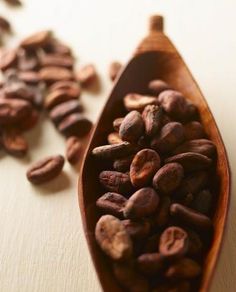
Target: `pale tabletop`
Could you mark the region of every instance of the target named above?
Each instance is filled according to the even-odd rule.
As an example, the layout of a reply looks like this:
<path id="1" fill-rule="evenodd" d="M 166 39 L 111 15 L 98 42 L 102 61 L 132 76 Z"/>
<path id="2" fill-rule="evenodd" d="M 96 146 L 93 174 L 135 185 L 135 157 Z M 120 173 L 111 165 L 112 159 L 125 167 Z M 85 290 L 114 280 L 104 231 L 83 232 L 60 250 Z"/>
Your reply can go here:
<path id="1" fill-rule="evenodd" d="M 171 0 L 121 0 L 117 1 L 105 0 L 41 0 L 25 0 L 24 8 L 9 10 L 1 1 L 0 13 L 5 15 L 11 20 L 16 32 L 13 43 L 17 43 L 20 38 L 32 32 L 50 27 L 63 40 L 70 44 L 79 58 L 79 63 L 95 62 L 101 77 L 101 91 L 97 95 L 84 92 L 82 96 L 86 109 L 86 114 L 95 122 L 111 88 L 107 73 L 108 64 L 115 59 L 126 63 L 140 39 L 146 34 L 148 15 L 162 13 L 166 19 L 165 30 L 183 56 L 200 86 L 208 102 L 217 122 L 228 152 L 233 177 L 235 177 L 236 161 L 236 144 L 235 140 L 236 126 L 235 118 L 236 96 L 236 36 L 235 32 L 236 22 L 236 0 L 200 0 L 196 1 L 182 0 L 177 1 Z M 26 180 L 25 175 L 28 163 L 49 154 L 58 153 L 64 154 L 65 149 L 64 140 L 57 132 L 48 120 L 44 119 L 28 136 L 30 143 L 30 153 L 26 159 L 15 159 L 0 152 L 0 280 L 0 292 L 7 292 L 50 292 L 101 292 L 88 251 L 82 228 L 77 199 L 77 187 L 78 173 L 69 164 L 65 165 L 64 172 L 54 181 L 44 186 L 34 187 Z M 233 184 L 229 218 L 223 248 L 210 292 L 234 292 L 236 285 L 236 237 L 235 186 Z"/>

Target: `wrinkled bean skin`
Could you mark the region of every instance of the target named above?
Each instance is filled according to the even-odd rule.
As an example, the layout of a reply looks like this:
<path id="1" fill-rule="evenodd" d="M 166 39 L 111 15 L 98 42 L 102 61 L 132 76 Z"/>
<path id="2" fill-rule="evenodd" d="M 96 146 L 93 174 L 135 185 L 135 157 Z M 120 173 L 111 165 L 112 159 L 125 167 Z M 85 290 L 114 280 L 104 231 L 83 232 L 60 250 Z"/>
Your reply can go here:
<path id="1" fill-rule="evenodd" d="M 130 177 L 132 184 L 136 187 L 142 187 L 147 185 L 152 179 L 152 178 L 156 172 L 160 167 L 160 158 L 158 154 L 154 151 L 149 149 L 143 149 L 136 154 L 131 164 L 130 169 Z"/>
<path id="2" fill-rule="evenodd" d="M 173 150 L 184 141 L 184 130 L 182 124 L 181 124 L 177 122 L 171 122 L 167 124 L 161 129 L 160 134 L 151 141 L 151 148 L 157 151 L 158 152 L 165 153 L 169 152 Z"/>
<path id="3" fill-rule="evenodd" d="M 211 159 L 204 155 L 198 153 L 190 152 L 185 152 L 187 153 L 182 153 L 174 155 L 175 156 L 170 157 L 165 160 L 165 163 L 169 163 L 176 162 L 180 164 L 181 164 L 184 169 L 185 172 L 197 171 L 209 168 L 210 167 L 212 163 L 212 159 Z"/>
<path id="4" fill-rule="evenodd" d="M 58 176 L 60 172 L 61 172 L 64 165 L 64 158 L 60 155 L 53 155 L 55 156 L 50 156 L 34 163 L 28 170 L 27 172 L 27 176 L 28 180 L 34 184 L 40 184 L 51 180 L 57 176 Z"/>
<path id="5" fill-rule="evenodd" d="M 165 274 L 165 276 L 168 278 L 179 279 L 189 279 L 194 278 L 200 275 L 201 271 L 201 268 L 199 264 L 191 259 L 187 258 L 184 258 L 180 259 L 171 265 L 167 270 Z"/>
<path id="6" fill-rule="evenodd" d="M 123 158 L 118 159 L 114 161 L 113 166 L 114 170 L 122 172 L 125 172 L 129 170 L 134 157 L 132 154 L 131 156 L 130 156 Z"/>
<path id="7" fill-rule="evenodd" d="M 164 256 L 170 258 L 178 258 L 186 254 L 188 250 L 189 242 L 189 240 L 187 232 L 181 228 L 172 226 L 165 229 L 160 238 L 159 249 L 160 253 Z"/>
<path id="8" fill-rule="evenodd" d="M 128 142 L 123 142 L 119 144 L 107 145 L 105 145 L 97 147 L 92 150 L 92 154 L 96 157 L 98 158 L 111 159 L 116 159 L 120 158 L 125 157 L 135 152 L 135 150 L 136 150 L 134 146 Z"/>
<path id="9" fill-rule="evenodd" d="M 133 240 L 138 240 L 143 239 L 147 237 L 150 231 L 150 223 L 146 220 L 138 220 L 140 221 L 127 219 L 122 221 L 122 224 L 125 226 L 126 230 L 130 236 Z"/>
<path id="10" fill-rule="evenodd" d="M 173 152 L 173 154 L 178 154 L 188 152 L 192 152 L 201 154 L 206 156 L 210 158 L 214 157 L 216 152 L 216 148 L 213 142 L 209 140 L 205 139 L 198 139 L 194 140 L 191 140 L 187 141 L 176 148 Z"/>
<path id="11" fill-rule="evenodd" d="M 185 222 L 186 223 L 192 227 L 197 229 L 200 230 L 208 230 L 212 228 L 212 223 L 210 219 L 205 215 L 198 212 L 194 210 L 184 206 L 177 203 L 175 203 L 171 205 L 170 210 L 170 214 L 175 218 Z"/>
<path id="12" fill-rule="evenodd" d="M 146 106 L 142 114 L 142 117 L 144 121 L 145 128 L 145 132 L 147 136 L 153 137 L 157 134 L 160 129 L 162 125 L 162 123 L 163 109 L 160 107 L 156 105 L 150 105 Z"/>
<path id="13" fill-rule="evenodd" d="M 132 219 L 139 218 L 153 214 L 156 210 L 158 206 L 159 202 L 159 197 L 157 193 L 151 188 L 143 188 L 141 189 L 140 189 L 136 192 L 129 198 L 123 211 L 125 219 L 126 218 Z"/>
<path id="14" fill-rule="evenodd" d="M 163 267 L 165 260 L 163 256 L 161 254 L 157 253 L 145 253 L 147 254 L 143 254 L 137 258 L 137 265 L 139 270 L 144 273 L 149 275 L 153 275 L 159 273 L 163 268 Z"/>
<path id="15" fill-rule="evenodd" d="M 111 215 L 103 215 L 98 221 L 95 230 L 95 237 L 101 249 L 111 258 L 115 260 L 123 260 L 127 259 L 131 257 L 133 248 L 132 246 L 132 242 L 129 236 L 120 220 L 115 217 Z"/>
<path id="16" fill-rule="evenodd" d="M 166 90 L 167 90 L 171 89 L 170 85 L 169 85 L 165 82 L 163 80 L 155 79 L 157 80 L 153 80 L 149 82 L 148 87 L 149 90 L 151 94 L 158 96 L 160 93 Z"/>
<path id="17" fill-rule="evenodd" d="M 102 196 L 96 201 L 96 205 L 99 209 L 108 214 L 110 214 L 119 218 L 122 218 L 123 216 L 123 209 L 127 201 L 127 199 L 123 196 L 117 193 L 111 192 L 107 192 L 109 193 L 106 193 Z"/>
<path id="18" fill-rule="evenodd" d="M 194 121 L 187 123 L 184 125 L 184 129 L 185 139 L 188 140 L 201 139 L 205 137 L 206 136 L 205 132 L 201 123 L 197 121 Z"/>
<path id="19" fill-rule="evenodd" d="M 126 115 L 120 126 L 119 130 L 119 134 L 120 138 L 124 141 L 132 142 L 136 142 L 141 135 L 142 137 L 142 135 L 144 131 L 144 123 L 142 117 L 140 113 L 136 111 L 131 111 L 130 113 Z"/>
<path id="20" fill-rule="evenodd" d="M 124 98 L 124 105 L 128 112 L 129 111 L 135 110 L 141 112 L 142 112 L 147 105 L 153 104 L 157 104 L 157 98 L 153 96 L 146 96 L 138 94 L 132 93 L 131 94 L 127 94 Z"/>
<path id="21" fill-rule="evenodd" d="M 176 163 L 170 163 L 165 165 L 161 168 L 158 171 L 155 175 L 153 179 L 153 186 L 157 191 L 161 191 L 165 194 L 170 194 L 175 190 L 177 189 L 181 182 L 184 176 L 184 172 L 183 168 L 180 164 Z"/>
<path id="22" fill-rule="evenodd" d="M 102 171 L 99 176 L 100 183 L 101 183 L 106 190 L 113 192 L 121 193 L 122 194 L 126 194 L 131 192 L 133 188 L 131 184 L 129 175 L 120 172 L 114 171 Z"/>
<path id="23" fill-rule="evenodd" d="M 176 91 L 172 90 L 167 90 L 163 92 L 158 96 L 158 101 L 164 109 L 167 114 L 172 118 L 181 121 L 187 121 L 195 117 L 197 112 L 197 110 L 195 106 L 188 100 L 184 98 L 182 94 Z"/>

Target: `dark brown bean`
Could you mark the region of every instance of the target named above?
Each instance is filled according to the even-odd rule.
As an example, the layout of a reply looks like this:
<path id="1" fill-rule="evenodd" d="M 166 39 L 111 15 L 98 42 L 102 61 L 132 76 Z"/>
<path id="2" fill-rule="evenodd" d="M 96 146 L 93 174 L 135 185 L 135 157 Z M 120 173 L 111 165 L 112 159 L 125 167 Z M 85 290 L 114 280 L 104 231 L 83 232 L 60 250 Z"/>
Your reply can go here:
<path id="1" fill-rule="evenodd" d="M 155 212 L 158 206 L 159 202 L 159 197 L 155 190 L 151 188 L 142 188 L 135 192 L 128 200 L 124 209 L 124 217 L 130 219 L 141 218 L 145 216 L 149 216 Z"/>
<path id="2" fill-rule="evenodd" d="M 25 139 L 17 129 L 11 128 L 7 129 L 7 128 L 3 130 L 2 135 L 2 143 L 4 147 L 5 150 L 10 154 L 17 157 L 21 157 L 25 155 L 28 149 L 28 145 L 26 140 Z"/>
<path id="3" fill-rule="evenodd" d="M 202 242 L 198 234 L 192 230 L 188 230 L 189 243 L 188 254 L 191 255 L 199 255 L 199 254 L 202 250 L 203 246 Z"/>
<path id="4" fill-rule="evenodd" d="M 172 226 L 165 229 L 160 238 L 159 246 L 159 250 L 162 255 L 169 258 L 178 258 L 186 254 L 188 250 L 189 243 L 188 234 L 183 229 L 179 227 Z"/>
<path id="5" fill-rule="evenodd" d="M 49 110 L 53 108 L 58 105 L 67 101 L 73 100 L 77 100 L 79 97 L 80 91 L 74 90 L 71 88 L 69 89 L 58 89 L 51 92 L 46 96 L 44 104 L 45 108 Z"/>
<path id="6" fill-rule="evenodd" d="M 40 78 L 48 84 L 50 84 L 54 82 L 73 79 L 73 72 L 65 68 L 59 67 L 47 66 L 49 67 L 43 67 L 39 72 Z"/>
<path id="7" fill-rule="evenodd" d="M 195 195 L 193 200 L 191 204 L 191 208 L 192 208 L 197 211 L 206 215 L 208 215 L 212 205 L 212 198 L 213 200 L 212 193 L 208 190 L 202 190 L 202 191 L 196 194 Z"/>
<path id="8" fill-rule="evenodd" d="M 170 194 L 179 187 L 180 184 L 184 176 L 184 172 L 183 168 L 180 164 L 176 163 L 170 163 L 163 166 L 163 167 L 158 170 L 153 179 L 153 187 L 157 190 L 162 192 L 165 194 Z"/>
<path id="9" fill-rule="evenodd" d="M 82 111 L 82 103 L 77 100 L 70 100 L 59 104 L 52 109 L 49 114 L 49 116 L 53 122 L 57 125 L 67 116 L 73 113 L 78 113 Z"/>
<path id="10" fill-rule="evenodd" d="M 106 190 L 113 192 L 115 192 L 126 195 L 127 194 L 131 192 L 133 188 L 131 184 L 129 175 L 127 174 L 115 171 L 102 171 L 99 176 L 100 183 L 103 185 Z"/>
<path id="11" fill-rule="evenodd" d="M 98 221 L 96 225 L 95 231 L 95 235 L 97 242 L 102 250 L 111 258 L 114 260 L 124 260 L 129 258 L 132 254 L 133 247 L 132 246 L 132 242 L 124 226 L 120 220 L 115 217 L 111 215 L 103 215 Z"/>
<path id="12" fill-rule="evenodd" d="M 72 113 L 67 116 L 58 124 L 58 128 L 61 133 L 66 136 L 76 136 L 81 137 L 86 135 L 87 134 L 88 134 L 92 127 L 92 122 L 82 115 L 83 114 L 77 113 Z"/>
<path id="13" fill-rule="evenodd" d="M 109 134 L 107 138 L 108 143 L 111 145 L 115 144 L 119 144 L 123 142 L 124 141 L 120 138 L 119 133 L 115 132 L 113 132 Z"/>
<path id="14" fill-rule="evenodd" d="M 105 145 L 97 147 L 92 150 L 92 153 L 95 157 L 109 159 L 116 159 L 120 158 L 125 157 L 135 152 L 136 152 L 136 147 L 128 142 L 123 142 L 119 144 L 107 145 Z"/>
<path id="15" fill-rule="evenodd" d="M 132 94 L 127 94 L 124 98 L 124 104 L 125 108 L 129 111 L 136 110 L 140 112 L 142 112 L 147 105 L 153 104 L 157 104 L 157 98 L 153 96 L 146 96 L 134 93 L 130 93 Z"/>
<path id="16" fill-rule="evenodd" d="M 182 221 L 187 224 L 200 230 L 208 230 L 212 227 L 212 223 L 210 219 L 206 216 L 194 210 L 180 204 L 176 203 L 175 203 L 171 205 L 170 209 L 170 213 L 173 217 Z"/>
<path id="17" fill-rule="evenodd" d="M 39 118 L 39 114 L 37 110 L 33 109 L 29 115 L 28 114 L 27 118 L 20 120 L 17 124 L 17 128 L 21 131 L 23 132 L 28 131 L 35 127 L 38 122 Z"/>
<path id="18" fill-rule="evenodd" d="M 184 125 L 184 131 L 186 140 L 191 140 L 204 138 L 206 134 L 201 123 L 197 121 L 193 121 Z"/>
<path id="19" fill-rule="evenodd" d="M 187 121 L 195 117 L 197 112 L 197 110 L 190 100 L 185 99 L 181 93 L 173 90 L 165 90 L 160 95 L 159 94 L 158 101 L 164 109 L 167 114 L 172 118 L 181 121 Z"/>
<path id="20" fill-rule="evenodd" d="M 164 81 L 159 79 L 155 79 L 155 80 L 150 81 L 148 85 L 148 88 L 151 94 L 158 96 L 161 92 L 166 90 L 171 89 L 170 85 L 168 84 Z"/>
<path id="21" fill-rule="evenodd" d="M 116 132 L 119 132 L 120 126 L 124 118 L 122 117 L 120 118 L 118 118 L 113 121 L 113 127 Z"/>
<path id="22" fill-rule="evenodd" d="M 130 168 L 131 163 L 134 157 L 132 154 L 131 156 L 130 156 L 123 158 L 118 159 L 114 161 L 113 166 L 114 170 L 122 172 L 125 172 L 129 170 Z"/>
<path id="23" fill-rule="evenodd" d="M 59 155 L 53 155 L 55 156 L 50 156 L 36 162 L 29 168 L 27 172 L 27 176 L 28 180 L 34 184 L 40 184 L 51 180 L 58 176 L 62 170 L 64 164 L 64 160 L 63 156 Z"/>
<path id="24" fill-rule="evenodd" d="M 15 63 L 16 65 L 17 57 L 16 50 L 12 49 L 2 49 L 0 52 L 0 70 L 4 71 L 11 67 L 14 67 Z"/>
<path id="25" fill-rule="evenodd" d="M 69 55 L 53 54 L 41 54 L 39 59 L 41 67 L 50 66 L 63 67 L 67 68 L 72 69 L 73 66 L 75 61 L 73 57 Z"/>
<path id="26" fill-rule="evenodd" d="M 164 267 L 165 259 L 161 254 L 157 253 L 147 253 L 140 255 L 137 259 L 137 265 L 139 270 L 143 273 L 149 275 L 155 275 L 159 273 Z"/>
<path id="27" fill-rule="evenodd" d="M 199 264 L 191 259 L 187 258 L 184 258 L 180 259 L 171 265 L 167 270 L 165 274 L 165 275 L 167 278 L 176 279 L 189 279 L 194 278 L 200 275 L 201 273 L 201 268 Z"/>
<path id="28" fill-rule="evenodd" d="M 7 125 L 15 123 L 23 119 L 29 115 L 32 109 L 31 104 L 26 101 L 18 99 L 0 99 L 0 124 L 3 125 Z"/>
<path id="29" fill-rule="evenodd" d="M 173 152 L 173 154 L 178 154 L 188 152 L 192 152 L 201 154 L 206 156 L 210 158 L 214 157 L 216 153 L 216 148 L 213 142 L 207 139 L 197 139 L 195 140 L 191 140 L 187 141 L 176 148 Z"/>
<path id="30" fill-rule="evenodd" d="M 173 150 L 184 141 L 184 130 L 182 124 L 177 122 L 171 122 L 167 124 L 161 129 L 160 134 L 151 141 L 151 148 L 155 149 L 158 152 L 165 153 L 169 152 Z"/>
<path id="31" fill-rule="evenodd" d="M 95 66 L 93 64 L 89 64 L 84 66 L 77 72 L 77 73 L 76 77 L 78 81 L 82 84 L 82 86 L 86 87 L 91 85 L 97 78 L 97 74 Z"/>
<path id="32" fill-rule="evenodd" d="M 187 153 L 183 153 L 175 155 L 166 159 L 165 162 L 166 163 L 170 163 L 175 162 L 181 164 L 184 169 L 185 172 L 188 172 L 201 170 L 206 169 L 210 167 L 212 163 L 212 160 L 206 156 L 198 153 L 188 152 Z"/>
<path id="33" fill-rule="evenodd" d="M 170 216 L 169 211 L 169 207 L 170 209 L 171 202 L 170 198 L 166 196 L 162 196 L 161 199 L 157 212 L 154 216 L 154 226 L 162 227 L 166 225 L 168 222 Z"/>
<path id="34" fill-rule="evenodd" d="M 82 149 L 82 145 L 79 139 L 76 136 L 72 136 L 68 138 L 66 142 L 66 159 L 68 160 L 71 165 L 76 164 L 79 160 L 81 155 Z"/>
<path id="35" fill-rule="evenodd" d="M 142 187 L 148 185 L 148 184 L 152 179 L 157 170 L 160 168 L 160 156 L 154 151 L 150 149 L 144 149 L 140 151 L 135 155 L 130 167 L 130 177 L 132 184 L 136 187 Z"/>
<path id="36" fill-rule="evenodd" d="M 140 221 L 127 219 L 126 220 L 122 220 L 122 225 L 123 223 L 126 229 L 126 230 L 130 236 L 133 240 L 138 240 L 143 239 L 147 237 L 150 231 L 150 223 L 146 220 L 138 220 Z"/>
<path id="37" fill-rule="evenodd" d="M 29 49 L 34 48 L 42 47 L 45 46 L 51 37 L 51 31 L 46 30 L 44 31 L 40 31 L 33 34 L 21 41 L 21 47 Z"/>
<path id="38" fill-rule="evenodd" d="M 153 137 L 157 134 L 160 129 L 162 125 L 162 123 L 163 109 L 160 107 L 156 105 L 147 105 L 144 110 L 142 114 L 142 117 L 144 121 L 145 128 L 145 132 L 147 136 Z"/>
<path id="39" fill-rule="evenodd" d="M 119 130 L 119 134 L 122 140 L 125 141 L 132 142 L 136 142 L 140 136 L 144 133 L 144 123 L 141 114 L 137 111 L 132 111 L 126 115 L 120 126 Z"/>
<path id="40" fill-rule="evenodd" d="M 148 280 L 146 278 L 136 271 L 132 265 L 126 263 L 122 264 L 118 263 L 114 263 L 113 266 L 113 270 L 115 277 L 119 283 L 125 290 L 125 291 L 136 292 L 148 292 L 149 290 Z"/>
<path id="41" fill-rule="evenodd" d="M 113 81 L 114 81 L 121 70 L 122 66 L 120 62 L 115 61 L 111 63 L 109 67 L 109 76 L 112 82 Z"/>

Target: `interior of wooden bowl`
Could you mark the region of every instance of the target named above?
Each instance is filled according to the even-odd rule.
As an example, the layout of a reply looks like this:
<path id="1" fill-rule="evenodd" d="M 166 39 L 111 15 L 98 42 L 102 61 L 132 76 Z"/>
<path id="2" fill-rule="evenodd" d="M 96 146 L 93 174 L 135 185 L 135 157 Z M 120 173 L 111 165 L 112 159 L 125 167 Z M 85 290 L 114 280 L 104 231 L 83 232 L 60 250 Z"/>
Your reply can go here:
<path id="1" fill-rule="evenodd" d="M 216 144 L 218 153 L 217 174 L 219 178 L 218 187 L 216 191 L 216 210 L 213 217 L 214 227 L 214 233 L 212 245 L 208 254 L 205 260 L 204 274 L 202 278 L 201 287 L 200 291 L 207 291 L 213 272 L 221 245 L 228 205 L 229 197 L 229 169 L 225 149 L 215 122 L 199 89 L 185 65 L 178 54 L 159 52 L 149 52 L 140 55 L 131 60 L 116 84 L 96 126 L 85 158 L 80 180 L 79 198 L 82 217 L 85 231 L 93 261 L 104 291 L 122 291 L 113 277 L 110 265 L 108 265 L 108 261 L 99 249 L 95 241 L 94 232 L 95 225 L 100 215 L 95 205 L 96 199 L 104 193 L 104 191 L 98 181 L 98 175 L 101 170 L 106 168 L 104 164 L 95 160 L 90 153 L 94 147 L 107 144 L 107 135 L 113 131 L 112 126 L 112 121 L 116 118 L 124 115 L 125 112 L 122 99 L 128 93 L 134 92 L 139 93 L 146 93 L 147 85 L 150 80 L 159 78 L 164 80 L 177 90 L 181 91 L 185 96 L 193 101 L 197 106 L 200 112 L 201 120 L 210 139 Z"/>

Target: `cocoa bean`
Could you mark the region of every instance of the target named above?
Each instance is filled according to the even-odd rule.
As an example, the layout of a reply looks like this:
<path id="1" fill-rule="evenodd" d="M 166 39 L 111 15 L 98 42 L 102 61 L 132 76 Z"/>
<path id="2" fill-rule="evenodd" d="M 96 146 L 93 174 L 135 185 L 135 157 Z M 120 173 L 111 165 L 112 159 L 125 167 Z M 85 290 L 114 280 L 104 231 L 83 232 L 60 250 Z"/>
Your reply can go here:
<path id="1" fill-rule="evenodd" d="M 169 86 L 165 81 L 159 79 L 155 79 L 155 80 L 150 81 L 148 85 L 148 88 L 151 94 L 158 96 L 160 93 L 166 90 L 172 89 L 171 88 L 170 84 Z"/>
<path id="2" fill-rule="evenodd" d="M 188 140 L 201 139 L 205 137 L 205 132 L 201 123 L 197 121 L 193 121 L 184 125 L 184 131 L 186 140 Z"/>
<path id="3" fill-rule="evenodd" d="M 191 279 L 196 277 L 200 275 L 201 273 L 201 268 L 199 264 L 191 259 L 187 258 L 184 258 L 180 259 L 171 265 L 167 270 L 165 274 L 165 275 L 167 278 L 176 279 Z"/>
<path id="4" fill-rule="evenodd" d="M 108 143 L 112 145 L 115 144 L 119 144 L 123 142 L 123 140 L 122 140 L 117 132 L 113 132 L 109 134 L 107 138 Z"/>
<path id="5" fill-rule="evenodd" d="M 157 98 L 152 96 L 146 96 L 138 94 L 132 93 L 131 94 L 127 94 L 124 98 L 124 104 L 125 108 L 129 111 L 135 110 L 141 112 L 142 112 L 147 105 L 153 104 L 157 104 Z"/>
<path id="6" fill-rule="evenodd" d="M 142 114 L 142 119 L 143 117 L 145 127 L 145 131 L 146 135 L 152 137 L 156 135 L 160 129 L 162 125 L 162 120 L 163 112 L 162 108 L 156 105 L 147 105 L 144 110 Z"/>
<path id="7" fill-rule="evenodd" d="M 143 254 L 137 258 L 137 265 L 139 270 L 143 273 L 149 275 L 154 275 L 159 273 L 164 267 L 165 260 L 163 256 L 161 254 L 157 253 L 145 253 L 147 254 Z"/>
<path id="8" fill-rule="evenodd" d="M 92 150 L 92 153 L 95 157 L 109 159 L 116 159 L 120 158 L 125 157 L 135 152 L 136 150 L 135 146 L 127 142 L 123 142 L 119 144 L 107 145 L 105 145 L 97 147 Z"/>
<path id="9" fill-rule="evenodd" d="M 150 231 L 150 223 L 146 220 L 142 220 L 136 221 L 128 219 L 124 220 L 122 220 L 123 225 L 125 226 L 126 230 L 130 236 L 133 240 L 138 240 L 143 239 L 147 237 Z"/>
<path id="10" fill-rule="evenodd" d="M 72 136 L 68 138 L 66 142 L 66 157 L 70 164 L 76 164 L 78 161 L 81 155 L 82 145 L 79 139 L 75 136 Z"/>

